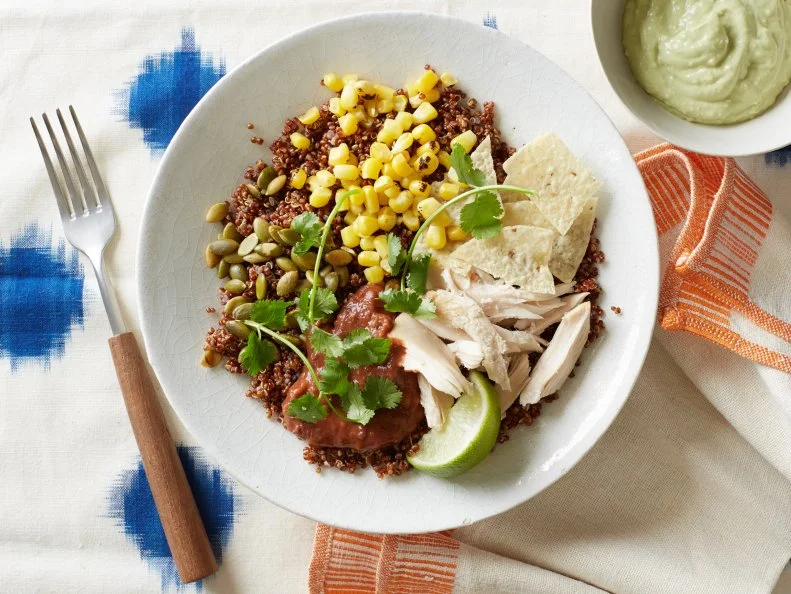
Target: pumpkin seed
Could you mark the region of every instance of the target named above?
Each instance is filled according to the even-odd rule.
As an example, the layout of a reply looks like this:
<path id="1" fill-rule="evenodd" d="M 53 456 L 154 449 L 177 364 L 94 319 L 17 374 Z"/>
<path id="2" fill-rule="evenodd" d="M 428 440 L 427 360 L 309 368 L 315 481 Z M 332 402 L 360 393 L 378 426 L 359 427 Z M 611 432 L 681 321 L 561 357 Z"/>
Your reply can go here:
<path id="1" fill-rule="evenodd" d="M 279 239 L 279 234 L 283 227 L 276 225 L 270 225 L 268 230 L 270 235 L 270 239 L 278 243 L 283 243 Z"/>
<path id="2" fill-rule="evenodd" d="M 341 249 L 337 249 L 329 252 L 324 256 L 324 260 L 330 264 L 334 266 L 345 266 L 351 263 L 353 259 L 353 255 L 346 251 Z"/>
<path id="3" fill-rule="evenodd" d="M 235 296 L 228 300 L 224 307 L 223 311 L 227 314 L 231 314 L 236 308 L 245 303 L 250 303 L 247 299 L 241 296 Z"/>
<path id="4" fill-rule="evenodd" d="M 253 264 L 261 264 L 268 259 L 257 253 L 254 253 L 243 256 L 243 261 Z"/>
<path id="5" fill-rule="evenodd" d="M 333 271 L 333 266 L 329 264 L 328 264 L 324 266 L 319 270 L 319 274 L 323 277 L 327 277 L 325 276 Z"/>
<path id="6" fill-rule="evenodd" d="M 385 284 L 385 289 L 395 290 L 399 290 L 400 288 L 400 281 L 399 281 L 395 279 L 389 279 Z"/>
<path id="7" fill-rule="evenodd" d="M 348 267 L 342 266 L 340 267 L 335 267 L 334 269 L 335 273 L 339 275 L 339 286 L 344 287 L 348 285 L 349 281 L 349 272 Z"/>
<path id="8" fill-rule="evenodd" d="M 279 280 L 276 287 L 276 292 L 279 297 L 283 297 L 293 292 L 299 280 L 299 274 L 295 271 L 288 271 Z"/>
<path id="9" fill-rule="evenodd" d="M 244 281 L 233 279 L 227 281 L 224 285 L 224 289 L 229 292 L 233 294 L 240 294 L 244 292 L 246 285 Z"/>
<path id="10" fill-rule="evenodd" d="M 270 240 L 269 227 L 269 223 L 264 219 L 260 217 L 256 217 L 253 222 L 253 226 L 254 232 L 258 237 L 260 242 L 266 242 Z"/>
<path id="11" fill-rule="evenodd" d="M 243 256 L 250 254 L 259 243 L 258 236 L 254 233 L 253 233 L 246 237 L 245 237 L 239 245 L 237 253 Z"/>
<path id="12" fill-rule="evenodd" d="M 230 267 L 231 266 L 228 262 L 223 259 L 218 265 L 217 270 L 217 277 L 220 279 L 224 279 L 229 275 Z"/>
<path id="13" fill-rule="evenodd" d="M 288 228 L 284 228 L 278 231 L 278 238 L 275 240 L 279 243 L 290 246 L 293 246 L 300 240 L 301 236 L 298 232 L 292 229 Z"/>
<path id="14" fill-rule="evenodd" d="M 306 290 L 310 290 L 312 288 L 312 284 L 306 279 L 301 279 L 297 284 L 295 291 L 297 293 L 301 293 Z"/>
<path id="15" fill-rule="evenodd" d="M 271 180 L 267 186 L 265 193 L 267 196 L 271 196 L 275 194 L 281 190 L 284 186 L 287 180 L 287 175 L 280 175 Z"/>
<path id="16" fill-rule="evenodd" d="M 205 367 L 210 368 L 214 367 L 219 364 L 222 360 L 222 355 L 216 351 L 210 350 L 205 350 L 201 359 L 201 365 Z"/>
<path id="17" fill-rule="evenodd" d="M 229 274 L 232 279 L 243 281 L 248 281 L 248 275 L 246 267 L 240 264 L 231 264 L 229 270 Z"/>
<path id="18" fill-rule="evenodd" d="M 207 223 L 212 223 L 221 222 L 225 217 L 228 213 L 228 204 L 225 202 L 220 202 L 213 205 L 208 209 L 205 219 Z"/>
<path id="19" fill-rule="evenodd" d="M 277 176 L 275 169 L 270 166 L 266 166 L 260 173 L 257 179 L 257 186 L 259 190 L 263 190 L 268 187 L 269 183 Z"/>
<path id="20" fill-rule="evenodd" d="M 311 270 L 315 267 L 317 254 L 313 252 L 309 252 L 301 256 L 296 255 L 292 252 L 291 256 L 291 260 L 302 270 Z"/>
<path id="21" fill-rule="evenodd" d="M 259 189 L 256 185 L 248 183 L 249 184 L 245 184 L 246 187 L 249 193 L 253 196 L 257 198 L 261 196 L 261 193 Z"/>
<path id="22" fill-rule="evenodd" d="M 298 348 L 302 349 L 305 345 L 304 339 L 300 336 L 291 334 L 285 334 L 281 337 L 291 343 Z"/>
<path id="23" fill-rule="evenodd" d="M 324 286 L 324 279 L 319 275 L 318 277 L 314 277 L 314 274 L 312 270 L 308 270 L 305 274 L 307 280 L 313 285 L 315 279 L 317 286 L 322 287 Z"/>
<path id="24" fill-rule="evenodd" d="M 292 310 L 286 314 L 285 319 L 285 327 L 289 329 L 293 329 L 298 327 L 299 325 L 296 318 L 296 310 Z"/>
<path id="25" fill-rule="evenodd" d="M 282 270 L 286 272 L 298 271 L 298 267 L 290 258 L 284 257 L 279 257 L 275 259 L 276 265 Z"/>
<path id="26" fill-rule="evenodd" d="M 254 252 L 268 259 L 274 258 L 283 254 L 283 248 L 279 245 L 275 243 L 262 243 L 255 247 Z"/>
<path id="27" fill-rule="evenodd" d="M 222 257 L 216 254 L 211 250 L 210 245 L 207 245 L 204 256 L 207 267 L 211 268 L 215 268 L 221 261 Z"/>
<path id="28" fill-rule="evenodd" d="M 232 320 L 227 322 L 225 326 L 227 331 L 233 335 L 243 340 L 247 340 L 251 331 L 249 329 L 242 321 Z"/>
<path id="29" fill-rule="evenodd" d="M 324 276 L 324 283 L 327 289 L 334 292 L 338 289 L 339 285 L 340 279 L 338 274 L 334 272 L 331 272 Z"/>
<path id="30" fill-rule="evenodd" d="M 245 237 L 241 235 L 237 229 L 234 224 L 229 222 L 225 226 L 223 229 L 222 236 L 225 239 L 230 239 L 239 242 Z"/>
<path id="31" fill-rule="evenodd" d="M 232 315 L 234 319 L 239 320 L 245 320 L 250 318 L 251 312 L 253 305 L 252 303 L 246 303 L 239 306 L 233 310 Z"/>
<path id="32" fill-rule="evenodd" d="M 244 261 L 242 256 L 237 253 L 233 253 L 223 257 L 223 260 L 229 264 L 239 264 Z"/>
<path id="33" fill-rule="evenodd" d="M 356 257 L 356 253 L 354 249 L 346 246 L 342 246 L 340 249 L 348 253 L 354 258 Z"/>
<path id="34" fill-rule="evenodd" d="M 221 240 L 217 240 L 208 245 L 211 251 L 218 255 L 223 256 L 231 254 L 237 251 L 239 246 L 238 242 L 231 239 L 223 239 Z"/>
<path id="35" fill-rule="evenodd" d="M 267 294 L 268 284 L 265 276 L 259 273 L 255 283 L 256 298 L 259 300 L 265 299 Z"/>

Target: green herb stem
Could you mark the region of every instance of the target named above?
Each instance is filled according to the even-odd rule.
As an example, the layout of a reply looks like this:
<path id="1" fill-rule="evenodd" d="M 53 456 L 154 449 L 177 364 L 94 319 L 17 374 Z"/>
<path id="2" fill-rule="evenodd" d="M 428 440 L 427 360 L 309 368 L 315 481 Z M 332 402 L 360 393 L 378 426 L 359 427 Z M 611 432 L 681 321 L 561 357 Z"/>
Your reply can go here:
<path id="1" fill-rule="evenodd" d="M 405 286 L 407 271 L 415 248 L 420 237 L 433 220 L 438 215 L 452 205 L 478 193 L 486 191 L 491 191 L 508 190 L 528 194 L 535 195 L 535 191 L 510 185 L 494 185 L 474 187 L 446 202 L 429 216 L 425 220 L 416 232 L 408 250 L 406 260 L 401 276 L 401 290 L 405 290 Z"/>

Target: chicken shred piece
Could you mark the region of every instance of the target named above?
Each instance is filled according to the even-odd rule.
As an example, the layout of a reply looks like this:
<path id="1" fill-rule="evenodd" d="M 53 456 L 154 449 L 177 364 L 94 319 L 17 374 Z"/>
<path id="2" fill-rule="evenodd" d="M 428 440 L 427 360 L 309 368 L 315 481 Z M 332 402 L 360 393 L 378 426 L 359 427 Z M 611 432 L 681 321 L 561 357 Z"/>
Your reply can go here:
<path id="1" fill-rule="evenodd" d="M 484 355 L 480 345 L 476 341 L 467 339 L 451 342 L 447 346 L 456 356 L 459 362 L 466 368 L 471 370 L 476 369 L 481 366 Z"/>
<path id="2" fill-rule="evenodd" d="M 528 332 L 516 330 L 510 330 L 499 326 L 495 326 L 496 330 L 504 340 L 506 345 L 506 353 L 525 352 L 541 352 L 544 350 L 541 343 L 539 342 L 539 338 Z"/>
<path id="3" fill-rule="evenodd" d="M 426 420 L 429 428 L 437 428 L 443 425 L 447 417 L 447 413 L 453 405 L 454 399 L 453 397 L 438 390 L 433 387 L 423 374 L 418 374 L 418 385 L 420 392 L 420 401 L 426 416 Z"/>
<path id="4" fill-rule="evenodd" d="M 511 382 L 511 389 L 506 390 L 497 385 L 495 388 L 499 400 L 501 413 L 501 418 L 504 418 L 507 410 L 511 406 L 528 382 L 530 374 L 530 367 L 529 356 L 526 352 L 513 357 L 509 365 L 509 375 Z"/>
<path id="5" fill-rule="evenodd" d="M 429 330 L 444 340 L 453 341 L 469 341 L 470 337 L 467 333 L 454 327 L 445 320 L 437 317 L 436 318 L 426 319 L 419 319 L 418 322 L 425 326 Z"/>

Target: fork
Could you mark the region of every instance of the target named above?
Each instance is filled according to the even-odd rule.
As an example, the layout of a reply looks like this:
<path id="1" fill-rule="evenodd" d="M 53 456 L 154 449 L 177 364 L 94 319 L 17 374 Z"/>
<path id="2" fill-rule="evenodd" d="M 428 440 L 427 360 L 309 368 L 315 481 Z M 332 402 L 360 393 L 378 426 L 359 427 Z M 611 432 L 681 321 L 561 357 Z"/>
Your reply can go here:
<path id="1" fill-rule="evenodd" d="M 89 259 L 93 267 L 113 334 L 108 341 L 128 414 L 167 541 L 181 579 L 185 583 L 201 579 L 216 572 L 218 567 L 205 529 L 157 396 L 142 353 L 132 332 L 126 330 L 114 291 L 109 280 L 104 259 L 104 251 L 115 231 L 115 218 L 110 198 L 74 108 L 68 107 L 87 162 L 93 186 L 89 180 L 60 108 L 56 112 L 72 161 L 81 191 L 77 188 L 55 132 L 46 114 L 41 115 L 50 137 L 67 188 L 64 192 L 34 118 L 30 119 L 52 186 L 66 238 L 70 244 Z"/>

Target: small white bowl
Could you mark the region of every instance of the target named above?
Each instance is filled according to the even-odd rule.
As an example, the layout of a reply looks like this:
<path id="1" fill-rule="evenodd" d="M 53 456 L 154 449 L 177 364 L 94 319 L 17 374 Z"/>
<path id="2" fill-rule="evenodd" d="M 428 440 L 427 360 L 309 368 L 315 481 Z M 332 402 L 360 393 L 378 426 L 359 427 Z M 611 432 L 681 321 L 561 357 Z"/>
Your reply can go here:
<path id="1" fill-rule="evenodd" d="M 692 123 L 669 112 L 644 91 L 634 78 L 622 46 L 622 22 L 625 0 L 591 0 L 591 22 L 594 41 L 601 65 L 612 87 L 623 103 L 639 120 L 656 134 L 674 144 L 701 153 L 726 156 L 740 156 L 765 153 L 791 144 L 791 93 L 787 87 L 772 107 L 761 115 L 751 120 L 731 125 L 712 125 Z"/>

